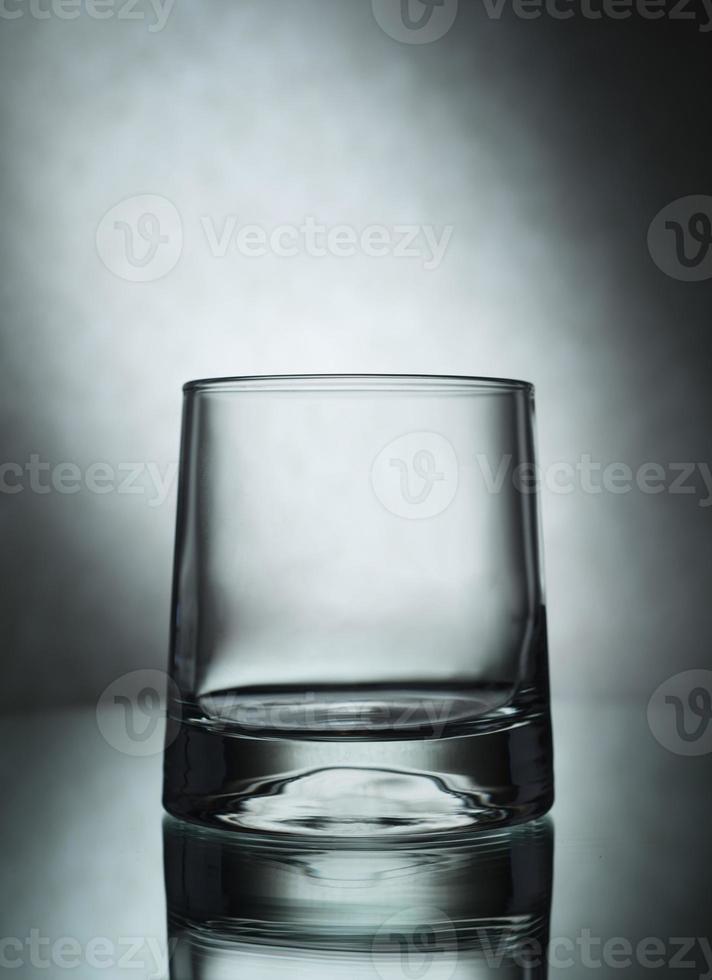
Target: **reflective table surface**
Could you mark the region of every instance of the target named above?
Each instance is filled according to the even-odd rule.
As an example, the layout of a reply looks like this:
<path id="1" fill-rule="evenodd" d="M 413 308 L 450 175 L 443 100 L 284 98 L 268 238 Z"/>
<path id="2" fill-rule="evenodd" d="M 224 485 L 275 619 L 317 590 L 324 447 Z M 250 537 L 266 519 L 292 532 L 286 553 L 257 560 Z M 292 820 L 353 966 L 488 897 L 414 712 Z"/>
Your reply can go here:
<path id="1" fill-rule="evenodd" d="M 154 740 L 136 753 L 99 724 L 92 709 L 2 719 L 4 881 L 0 938 L 0 970 L 16 978 L 49 976 L 190 980 L 305 978 L 312 980 L 464 980 L 470 978 L 712 976 L 710 784 L 710 753 L 681 739 L 668 705 L 625 702 L 593 704 L 570 700 L 554 702 L 557 799 L 550 818 L 507 830 L 421 844 L 311 841 L 252 839 L 231 832 L 221 833 L 165 818 L 160 807 L 161 757 Z"/>

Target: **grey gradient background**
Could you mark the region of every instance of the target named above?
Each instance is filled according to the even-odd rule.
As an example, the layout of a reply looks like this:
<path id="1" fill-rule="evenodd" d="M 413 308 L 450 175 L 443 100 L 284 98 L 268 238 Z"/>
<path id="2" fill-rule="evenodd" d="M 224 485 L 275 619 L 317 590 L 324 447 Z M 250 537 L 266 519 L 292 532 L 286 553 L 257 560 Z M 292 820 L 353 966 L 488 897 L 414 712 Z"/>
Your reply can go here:
<path id="1" fill-rule="evenodd" d="M 150 32 L 150 7 L 144 20 L 31 18 L 0 19 L 1 190 L 2 460 L 25 464 L 33 452 L 51 463 L 152 462 L 163 469 L 177 458 L 181 383 L 196 376 L 285 372 L 429 372 L 523 377 L 536 383 L 541 465 L 589 454 L 602 462 L 710 461 L 711 282 L 687 283 L 668 277 L 652 262 L 645 240 L 655 213 L 676 198 L 712 190 L 709 145 L 712 36 L 683 21 L 618 21 L 489 19 L 481 2 L 462 0 L 454 27 L 438 42 L 406 46 L 383 33 L 367 0 L 243 0 L 238 4 L 176 1 L 163 31 Z M 0 700 L 7 710 L 93 701 L 123 671 L 166 664 L 175 493 L 154 507 L 148 494 L 36 493 L 0 494 L 0 606 L 4 674 Z M 706 493 L 647 495 L 635 490 L 627 494 L 542 494 L 553 688 L 556 693 L 647 696 L 671 673 L 709 663 L 712 508 L 699 506 Z M 209 215 L 219 226 L 229 214 L 269 228 L 313 216 L 323 224 L 453 224 L 453 237 L 441 267 L 425 272 L 419 259 L 211 256 L 199 219 Z M 103 266 L 95 246 L 96 228 L 108 208 L 136 194 L 161 194 L 176 204 L 183 223 L 184 249 L 176 268 L 156 282 L 126 283 Z"/>

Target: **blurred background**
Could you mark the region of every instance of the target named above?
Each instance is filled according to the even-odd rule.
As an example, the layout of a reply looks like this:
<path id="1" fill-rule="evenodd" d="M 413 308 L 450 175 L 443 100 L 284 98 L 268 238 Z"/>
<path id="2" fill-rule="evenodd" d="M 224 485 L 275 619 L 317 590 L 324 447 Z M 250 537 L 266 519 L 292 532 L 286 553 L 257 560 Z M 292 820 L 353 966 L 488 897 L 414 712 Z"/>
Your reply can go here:
<path id="1" fill-rule="evenodd" d="M 120 673 L 166 666 L 181 385 L 190 378 L 220 375 L 313 372 L 456 373 L 524 378 L 536 383 L 540 461 L 549 479 L 542 492 L 552 679 L 555 694 L 635 695 L 643 709 L 652 691 L 673 672 L 705 665 L 712 631 L 710 532 L 711 287 L 706 216 L 712 215 L 708 101 L 712 44 L 704 9 L 691 20 L 608 15 L 559 19 L 549 9 L 463 0 L 431 7 L 417 0 L 402 10 L 399 0 L 241 0 L 240 4 L 110 0 L 5 0 L 0 17 L 2 387 L 0 610 L 6 665 L 0 700 L 6 710 L 93 702 Z M 627 466 L 598 493 L 566 469 L 585 460 Z M 643 464 L 657 464 L 654 493 L 640 475 Z"/>

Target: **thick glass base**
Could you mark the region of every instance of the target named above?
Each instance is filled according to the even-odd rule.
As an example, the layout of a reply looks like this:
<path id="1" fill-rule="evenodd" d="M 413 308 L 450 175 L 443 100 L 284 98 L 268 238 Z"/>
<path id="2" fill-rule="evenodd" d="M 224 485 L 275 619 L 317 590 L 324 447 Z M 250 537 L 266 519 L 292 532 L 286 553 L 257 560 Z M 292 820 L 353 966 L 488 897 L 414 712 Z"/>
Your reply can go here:
<path id="1" fill-rule="evenodd" d="M 195 721 L 169 721 L 165 763 L 164 807 L 175 816 L 251 833 L 299 835 L 341 839 L 391 837 L 405 839 L 457 833 L 524 821 L 545 814 L 553 802 L 549 712 L 538 706 L 502 714 L 488 721 L 480 717 L 475 730 L 462 730 L 431 738 L 325 738 L 263 737 Z"/>

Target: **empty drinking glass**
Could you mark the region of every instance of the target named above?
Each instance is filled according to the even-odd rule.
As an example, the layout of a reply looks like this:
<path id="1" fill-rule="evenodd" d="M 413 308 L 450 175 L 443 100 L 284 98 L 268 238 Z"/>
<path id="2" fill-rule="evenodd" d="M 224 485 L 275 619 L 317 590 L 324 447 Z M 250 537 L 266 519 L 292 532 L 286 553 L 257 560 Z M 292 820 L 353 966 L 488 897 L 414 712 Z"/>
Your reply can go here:
<path id="1" fill-rule="evenodd" d="M 526 382 L 464 377 L 322 375 L 237 378 L 190 382 L 185 389 L 174 581 L 170 696 L 165 761 L 164 805 L 172 814 L 245 831 L 355 837 L 431 835 L 529 819 L 549 809 L 553 794 L 545 612 L 542 593 L 533 426 L 533 388 Z"/>

